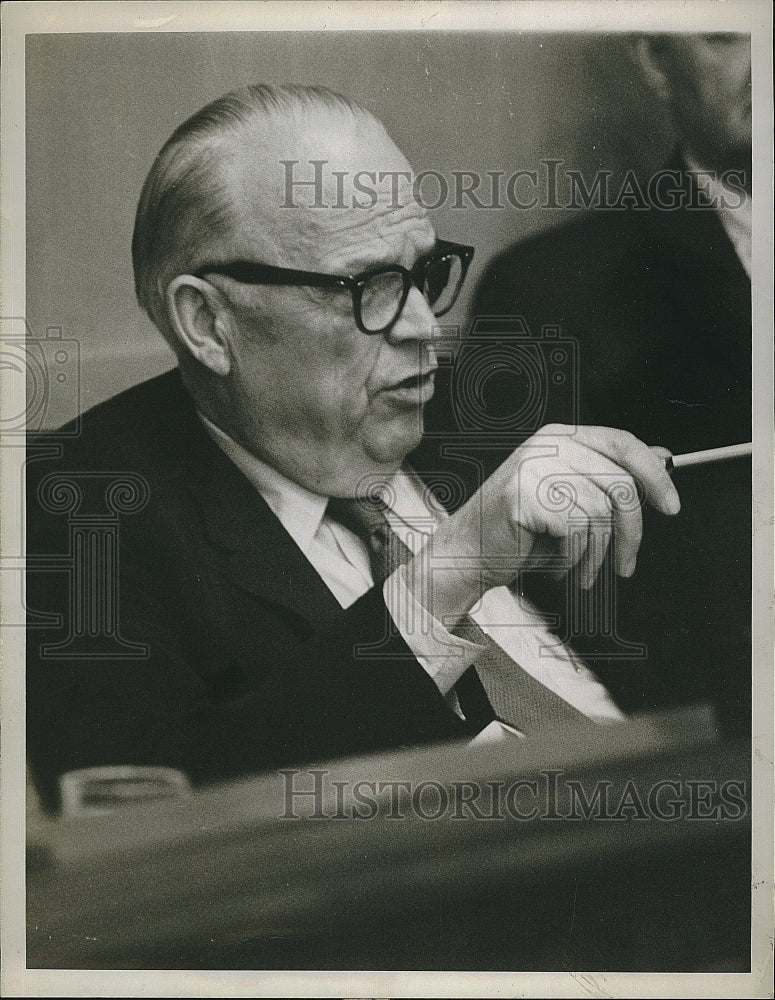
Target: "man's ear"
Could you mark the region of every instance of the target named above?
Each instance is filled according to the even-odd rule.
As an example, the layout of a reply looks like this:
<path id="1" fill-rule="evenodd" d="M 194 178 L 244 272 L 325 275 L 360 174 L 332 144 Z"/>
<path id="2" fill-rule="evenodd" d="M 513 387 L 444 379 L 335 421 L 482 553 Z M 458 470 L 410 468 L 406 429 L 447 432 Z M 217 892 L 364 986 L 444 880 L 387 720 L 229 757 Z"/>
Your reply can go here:
<path id="1" fill-rule="evenodd" d="M 658 36 L 637 35 L 631 46 L 633 58 L 650 89 L 664 102 L 670 102 L 672 95 L 670 80 L 664 69 L 664 55 L 663 50 L 664 40 Z"/>
<path id="2" fill-rule="evenodd" d="M 194 358 L 217 375 L 227 376 L 231 369 L 232 359 L 228 325 L 222 298 L 216 288 L 204 280 L 190 275 L 179 275 L 172 280 L 166 290 L 166 301 L 169 319 L 179 341 Z"/>

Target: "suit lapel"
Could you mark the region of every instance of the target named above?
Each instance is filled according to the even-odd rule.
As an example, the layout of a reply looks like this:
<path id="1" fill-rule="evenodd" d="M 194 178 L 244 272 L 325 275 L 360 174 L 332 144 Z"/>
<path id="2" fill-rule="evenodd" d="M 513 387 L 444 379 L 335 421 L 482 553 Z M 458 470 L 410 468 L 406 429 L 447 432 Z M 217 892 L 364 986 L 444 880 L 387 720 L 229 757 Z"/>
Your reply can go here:
<path id="1" fill-rule="evenodd" d="M 189 402 L 185 423 L 186 446 L 183 465 L 185 482 L 200 513 L 205 537 L 211 547 L 212 556 L 219 570 L 238 587 L 265 601 L 281 605 L 312 625 L 322 618 L 341 612 L 340 606 L 313 567 L 255 488 L 209 437 Z"/>

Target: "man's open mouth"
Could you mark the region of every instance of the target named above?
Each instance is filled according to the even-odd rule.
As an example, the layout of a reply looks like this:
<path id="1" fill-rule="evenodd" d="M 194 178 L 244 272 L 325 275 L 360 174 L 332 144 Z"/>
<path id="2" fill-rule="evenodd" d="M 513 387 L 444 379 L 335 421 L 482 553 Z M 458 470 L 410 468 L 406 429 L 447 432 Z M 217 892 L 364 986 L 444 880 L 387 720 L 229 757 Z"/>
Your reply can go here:
<path id="1" fill-rule="evenodd" d="M 410 376 L 391 386 L 389 391 L 402 390 L 419 390 L 427 385 L 432 381 L 436 369 L 433 369 L 424 373 L 420 373 Z"/>

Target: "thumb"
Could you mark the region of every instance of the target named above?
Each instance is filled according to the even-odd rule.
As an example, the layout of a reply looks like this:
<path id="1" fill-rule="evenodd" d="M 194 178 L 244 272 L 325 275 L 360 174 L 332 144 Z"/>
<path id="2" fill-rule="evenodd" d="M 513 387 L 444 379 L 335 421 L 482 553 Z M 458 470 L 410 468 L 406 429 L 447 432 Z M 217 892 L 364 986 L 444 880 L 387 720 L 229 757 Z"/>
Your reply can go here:
<path id="1" fill-rule="evenodd" d="M 657 445 L 653 445 L 655 446 L 650 446 L 650 450 L 663 460 L 665 461 L 672 457 L 672 452 L 665 447 Z"/>

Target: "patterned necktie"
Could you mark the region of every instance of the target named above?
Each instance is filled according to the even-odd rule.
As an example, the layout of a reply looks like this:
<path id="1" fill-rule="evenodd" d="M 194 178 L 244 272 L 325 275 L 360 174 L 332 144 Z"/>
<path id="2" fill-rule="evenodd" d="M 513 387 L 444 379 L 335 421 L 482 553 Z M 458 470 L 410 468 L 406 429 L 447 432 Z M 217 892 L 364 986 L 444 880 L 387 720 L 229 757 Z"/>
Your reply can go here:
<path id="1" fill-rule="evenodd" d="M 493 718 L 481 695 L 482 686 L 496 717 L 527 735 L 543 731 L 553 724 L 571 722 L 592 724 L 589 719 L 526 672 L 467 615 L 462 623 L 452 630 L 454 634 L 484 647 L 472 667 L 467 670 L 456 686 L 464 713 L 468 719 L 484 725 Z M 396 568 L 412 558 L 412 553 L 390 526 L 386 516 L 387 506 L 380 498 L 350 499 L 333 498 L 328 502 L 327 515 L 347 527 L 366 544 L 374 583 L 379 586 Z"/>

